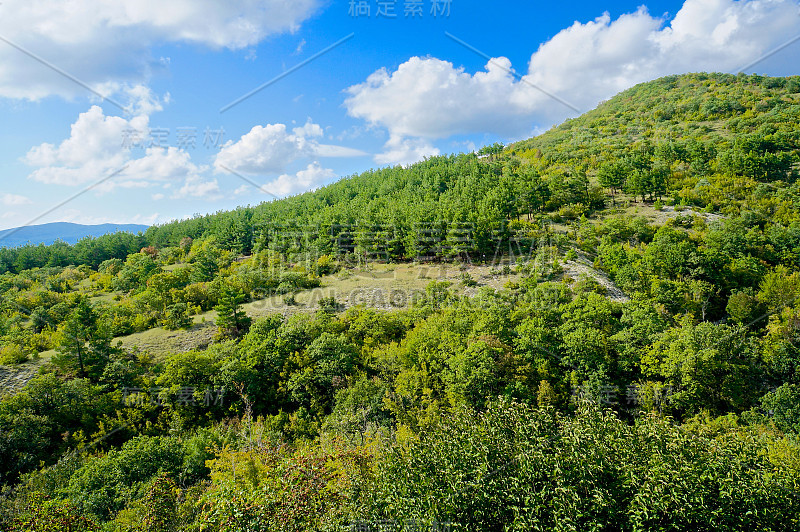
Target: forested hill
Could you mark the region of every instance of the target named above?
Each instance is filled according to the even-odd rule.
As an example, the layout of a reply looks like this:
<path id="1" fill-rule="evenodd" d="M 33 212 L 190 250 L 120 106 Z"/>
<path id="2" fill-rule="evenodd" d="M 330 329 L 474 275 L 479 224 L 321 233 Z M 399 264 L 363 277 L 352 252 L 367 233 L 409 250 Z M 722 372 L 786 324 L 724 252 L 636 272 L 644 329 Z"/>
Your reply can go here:
<path id="1" fill-rule="evenodd" d="M 729 215 L 741 212 L 744 200 L 758 198 L 757 210 L 774 221 L 786 221 L 796 209 L 794 180 L 800 144 L 800 79 L 718 74 L 693 74 L 664 78 L 629 89 L 581 117 L 569 121 L 536 138 L 520 142 L 503 151 L 488 149 L 492 156 L 480 159 L 474 154 L 434 157 L 406 168 L 383 168 L 348 177 L 320 190 L 281 200 L 150 228 L 143 238 L 117 235 L 82 241 L 75 248 L 34 246 L 0 252 L 0 273 L 47 265 L 87 264 L 93 267 L 110 258 L 122 258 L 148 244 L 160 248 L 178 245 L 185 238 L 216 237 L 218 246 L 247 255 L 256 247 L 313 248 L 317 251 L 345 251 L 359 248 L 392 259 L 465 253 L 485 254 L 495 248 L 498 234 L 507 236 L 506 222 L 520 218 L 533 219 L 549 213 L 554 220 L 578 218 L 604 206 L 620 190 L 640 199 L 695 206 Z M 289 228 L 303 237 L 277 243 L 275 239 L 285 239 Z M 463 230 L 471 234 L 469 249 L 460 244 Z M 464 226 L 453 230 L 453 221 Z"/>
<path id="2" fill-rule="evenodd" d="M 545 157 L 551 162 L 574 162 L 595 170 L 602 162 L 618 158 L 632 147 L 652 146 L 659 149 L 657 155 L 671 162 L 680 160 L 690 165 L 695 162 L 693 173 L 707 173 L 712 170 L 722 173 L 744 173 L 757 178 L 781 177 L 778 165 L 771 169 L 768 165 L 750 163 L 779 162 L 768 156 L 765 161 L 741 160 L 745 154 L 762 155 L 796 151 L 798 146 L 797 120 L 800 113 L 800 77 L 780 78 L 722 74 L 691 74 L 679 76 L 674 75 L 638 85 L 621 93 L 578 118 L 569 120 L 541 136 L 514 144 L 515 152 L 522 157 Z M 716 162 L 712 167 L 704 167 L 704 163 Z M 678 153 L 671 153 L 669 148 L 678 148 Z"/>

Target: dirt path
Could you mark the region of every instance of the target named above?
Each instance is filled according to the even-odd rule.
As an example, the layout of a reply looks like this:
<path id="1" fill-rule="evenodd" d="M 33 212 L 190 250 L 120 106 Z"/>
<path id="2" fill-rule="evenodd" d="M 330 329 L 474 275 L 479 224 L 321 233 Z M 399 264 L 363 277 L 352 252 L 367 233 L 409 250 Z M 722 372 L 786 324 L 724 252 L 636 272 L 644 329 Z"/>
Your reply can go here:
<path id="1" fill-rule="evenodd" d="M 679 216 L 697 216 L 703 219 L 708 225 L 725 217 L 719 214 L 700 212 L 687 208 L 677 212 L 673 206 L 664 206 L 661 211 L 656 211 L 654 221 L 658 225 L 662 225 L 669 219 L 677 218 Z"/>

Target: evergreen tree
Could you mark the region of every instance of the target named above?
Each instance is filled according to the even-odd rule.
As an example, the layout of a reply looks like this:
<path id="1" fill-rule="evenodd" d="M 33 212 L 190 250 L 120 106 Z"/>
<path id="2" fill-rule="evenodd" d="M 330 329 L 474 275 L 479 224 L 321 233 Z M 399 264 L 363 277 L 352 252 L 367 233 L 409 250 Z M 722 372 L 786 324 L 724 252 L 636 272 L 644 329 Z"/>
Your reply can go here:
<path id="1" fill-rule="evenodd" d="M 246 314 L 241 305 L 246 298 L 242 292 L 229 287 L 225 287 L 218 303 L 214 308 L 218 315 L 216 322 L 219 332 L 220 337 L 225 338 L 238 338 L 248 330 L 252 320 Z"/>
<path id="2" fill-rule="evenodd" d="M 114 350 L 111 344 L 111 336 L 101 319 L 86 297 L 81 297 L 76 306 L 62 328 L 60 344 L 57 350 L 58 354 L 54 362 L 64 368 L 77 368 L 81 377 L 98 378 Z"/>
<path id="3" fill-rule="evenodd" d="M 605 164 L 599 168 L 597 175 L 599 183 L 602 187 L 610 189 L 612 200 L 612 204 L 616 205 L 615 198 L 617 191 L 624 186 L 627 169 L 626 165 L 619 162 Z"/>

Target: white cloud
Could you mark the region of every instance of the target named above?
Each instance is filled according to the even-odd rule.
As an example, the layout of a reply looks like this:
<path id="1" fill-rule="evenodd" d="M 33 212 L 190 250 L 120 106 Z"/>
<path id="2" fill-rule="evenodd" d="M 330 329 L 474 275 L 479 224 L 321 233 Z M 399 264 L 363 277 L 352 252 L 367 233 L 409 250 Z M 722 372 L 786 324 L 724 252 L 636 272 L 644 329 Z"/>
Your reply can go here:
<path id="1" fill-rule="evenodd" d="M 186 180 L 184 184 L 172 197 L 173 199 L 198 198 L 213 200 L 222 198 L 222 194 L 217 179 L 209 180 L 197 175 L 191 175 Z"/>
<path id="2" fill-rule="evenodd" d="M 36 168 L 28 177 L 34 181 L 65 186 L 80 186 L 100 181 L 104 177 L 117 174 L 94 188 L 96 192 L 107 193 L 119 188 L 127 189 L 152 187 L 162 184 L 167 187 L 173 184 L 180 187 L 172 196 L 176 198 L 193 197 L 218 198 L 220 193 L 217 181 L 201 177 L 208 169 L 194 164 L 188 152 L 174 147 L 164 147 L 154 146 L 146 149 L 143 155 L 137 157 L 137 152 L 123 146 L 126 137 L 134 132 L 147 132 L 149 119 L 143 115 L 128 119 L 105 115 L 99 107 L 93 106 L 86 112 L 81 114 L 71 128 L 71 135 L 58 145 L 47 143 L 31 148 L 23 159 L 25 163 Z"/>
<path id="3" fill-rule="evenodd" d="M 496 60 L 497 65 L 489 63 L 486 71 L 471 75 L 464 72 L 463 68 L 456 69 L 451 63 L 433 58 L 412 57 L 391 74 L 383 68 L 368 77 L 367 82 L 348 88 L 349 97 L 345 103 L 351 116 L 365 119 L 371 123 L 388 127 L 392 135 L 441 138 L 465 131 L 482 131 L 488 127 L 506 129 L 509 118 L 517 127 L 525 122 L 523 118 L 514 118 L 515 114 L 512 108 L 499 106 L 499 102 L 508 102 L 515 88 L 514 77 L 505 70 L 510 67 L 510 62 L 504 58 Z"/>
<path id="4" fill-rule="evenodd" d="M 304 126 L 293 128 L 290 132 L 285 124 L 268 124 L 264 126 L 257 125 L 235 142 L 230 139 L 219 152 L 214 162 L 217 172 L 225 172 L 229 170 L 251 174 L 276 174 L 284 171 L 292 163 L 301 159 L 312 157 L 356 157 L 366 155 L 362 151 L 340 146 L 320 144 L 315 140 L 324 136 L 323 128 L 309 120 Z"/>
<path id="5" fill-rule="evenodd" d="M 284 124 L 269 124 L 265 126 L 257 125 L 235 142 L 229 140 L 216 156 L 215 165 L 218 171 L 230 170 L 249 173 L 277 173 L 282 171 L 291 163 L 313 152 L 306 134 L 309 127 L 311 134 L 315 133 L 313 126 L 319 127 L 314 124 L 301 128 L 297 128 L 290 134 Z"/>
<path id="6" fill-rule="evenodd" d="M 579 113 L 545 93 L 549 93 L 578 109 L 589 110 L 601 101 L 635 84 L 669 74 L 703 71 L 735 71 L 795 36 L 800 28 L 798 6 L 796 0 L 687 0 L 670 23 L 651 15 L 643 8 L 612 21 L 607 13 L 588 23 L 576 23 L 560 32 L 532 54 L 527 73 L 521 82 L 511 74 L 511 63 L 504 56 L 488 61 L 484 71 L 470 74 L 448 62 L 435 58 L 412 57 L 393 72 L 382 69 L 369 76 L 365 82 L 349 88 L 345 104 L 350 115 L 363 119 L 371 125 L 386 128 L 391 135 L 385 153 L 376 156 L 376 162 L 401 162 L 404 155 L 423 154 L 428 151 L 422 139 L 439 139 L 458 134 L 492 133 L 512 139 L 527 135 L 538 126 L 547 126 Z M 796 58 L 790 53 L 783 53 L 786 70 L 796 71 Z M 403 148 L 409 142 L 418 148 Z"/>
<path id="7" fill-rule="evenodd" d="M 201 170 L 192 163 L 189 153 L 174 147 L 153 147 L 147 149 L 143 158 L 131 159 L 123 175 L 132 176 L 151 181 L 159 181 L 178 182 L 198 175 Z"/>
<path id="8" fill-rule="evenodd" d="M 56 146 L 47 142 L 31 149 L 23 159 L 29 166 L 40 167 L 29 176 L 34 180 L 50 184 L 79 185 L 98 180 L 105 175 L 121 168 L 130 158 L 128 151 L 123 148 L 124 135 L 127 130 L 147 131 L 149 119 L 145 116 L 139 116 L 129 120 L 114 116 L 105 116 L 101 108 L 93 105 L 87 112 L 81 114 L 71 128 L 71 136 Z"/>
<path id="9" fill-rule="evenodd" d="M 30 199 L 24 196 L 6 193 L 0 196 L 0 203 L 6 206 L 17 206 L 31 204 L 32 202 Z"/>
<path id="10" fill-rule="evenodd" d="M 294 175 L 284 174 L 266 184 L 261 188 L 268 193 L 280 197 L 287 196 L 304 192 L 318 188 L 327 181 L 334 179 L 337 176 L 333 170 L 321 167 L 318 162 L 313 162 L 304 169 L 299 171 Z"/>
<path id="11" fill-rule="evenodd" d="M 124 85 L 111 92 L 121 92 L 126 96 L 129 101 L 128 107 L 130 115 L 137 116 L 149 116 L 155 112 L 162 111 L 164 104 L 168 104 L 170 100 L 170 95 L 168 92 L 162 99 L 154 94 L 150 88 L 142 84 Z"/>
<path id="12" fill-rule="evenodd" d="M 562 31 L 533 54 L 525 80 L 546 88 L 582 109 L 592 108 L 600 101 L 635 84 L 665 75 L 692 72 L 734 72 L 797 35 L 800 30 L 800 11 L 798 2 L 791 0 L 687 0 L 674 18 L 665 28 L 661 19 L 651 17 L 644 9 L 612 21 L 607 14 L 587 24 L 576 24 Z M 525 86 L 517 94 L 516 105 L 533 110 L 539 107 L 531 96 L 534 89 Z M 787 70 L 796 71 L 796 59 L 791 52 L 783 55 Z"/>
<path id="13" fill-rule="evenodd" d="M 55 0 L 5 0 L 2 7 L 3 15 L 0 19 L 0 35 L 24 49 L 94 87 L 99 87 L 108 82 L 135 82 L 146 80 L 152 70 L 159 67 L 149 54 L 152 47 L 171 42 L 187 42 L 215 48 L 239 49 L 254 45 L 270 35 L 296 30 L 322 3 L 318 0 L 233 0 L 223 2 L 212 0 L 172 0 L 165 2 L 158 0 L 77 0 L 66 2 Z M 86 94 L 86 90 L 7 43 L 0 43 L 0 97 L 39 99 L 49 95 L 73 96 Z"/>
<path id="14" fill-rule="evenodd" d="M 210 176 L 212 168 L 195 164 L 187 151 L 179 148 L 154 146 L 143 150 L 126 148 L 123 141 L 136 133 L 145 136 L 149 125 L 149 116 L 143 115 L 129 119 L 105 115 L 102 109 L 94 105 L 72 124 L 70 136 L 58 144 L 44 143 L 29 150 L 22 161 L 35 168 L 28 177 L 41 183 L 68 186 L 84 186 L 95 183 L 112 174 L 117 174 L 93 188 L 94 192 L 104 194 L 119 189 L 142 189 L 158 187 L 163 190 L 149 195 L 154 201 L 166 199 L 196 199 L 217 200 L 231 193 L 223 190 L 218 180 Z M 280 175 L 271 182 L 269 192 L 281 195 L 289 195 L 314 188 L 336 174 L 314 162 L 291 176 L 285 169 L 297 161 L 318 157 L 348 157 L 365 155 L 360 151 L 333 145 L 321 145 L 316 141 L 323 136 L 323 128 L 309 120 L 305 125 L 288 130 L 285 124 L 271 124 L 255 127 L 236 142 L 228 141 L 217 155 L 213 168 L 219 173 L 227 172 L 226 167 L 236 172 Z M 146 103 L 154 101 L 148 91 L 142 89 L 139 94 Z M 245 193 L 241 188 L 232 193 L 235 198 Z"/>
<path id="15" fill-rule="evenodd" d="M 439 155 L 440 151 L 425 140 L 419 139 L 410 139 L 397 136 L 392 136 L 385 145 L 385 152 L 375 156 L 375 161 L 379 164 L 384 165 L 409 164 L 420 161 L 426 157 Z"/>
<path id="16" fill-rule="evenodd" d="M 146 215 L 138 214 L 131 217 L 116 218 L 105 216 L 97 216 L 86 214 L 86 212 L 78 209 L 65 209 L 59 212 L 57 220 L 63 222 L 68 222 L 86 225 L 115 224 L 131 224 L 152 225 L 160 221 L 168 221 L 166 220 L 161 220 L 161 216 L 157 213 Z"/>
<path id="17" fill-rule="evenodd" d="M 318 144 L 314 146 L 314 155 L 319 157 L 332 158 L 362 157 L 368 155 L 367 152 L 360 150 L 343 146 L 322 144 Z"/>

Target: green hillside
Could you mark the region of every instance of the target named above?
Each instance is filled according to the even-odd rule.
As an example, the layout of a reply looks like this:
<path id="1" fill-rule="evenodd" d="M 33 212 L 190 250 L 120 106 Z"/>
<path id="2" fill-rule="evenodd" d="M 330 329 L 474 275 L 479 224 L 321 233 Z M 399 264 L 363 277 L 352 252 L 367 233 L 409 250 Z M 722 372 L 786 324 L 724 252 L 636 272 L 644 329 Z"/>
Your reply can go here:
<path id="1" fill-rule="evenodd" d="M 367 171 L 303 195 L 150 228 L 144 235 L 115 234 L 68 244 L 0 250 L 0 377 L 14 389 L 0 400 L 0 527 L 11 530 L 156 530 L 192 531 L 441 529 L 456 530 L 797 530 L 800 526 L 800 173 L 800 79 L 692 73 L 641 84 L 533 139 L 465 154 L 430 158 L 415 165 Z M 20 387 L 37 365 L 41 374 Z"/>

